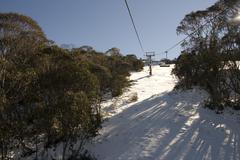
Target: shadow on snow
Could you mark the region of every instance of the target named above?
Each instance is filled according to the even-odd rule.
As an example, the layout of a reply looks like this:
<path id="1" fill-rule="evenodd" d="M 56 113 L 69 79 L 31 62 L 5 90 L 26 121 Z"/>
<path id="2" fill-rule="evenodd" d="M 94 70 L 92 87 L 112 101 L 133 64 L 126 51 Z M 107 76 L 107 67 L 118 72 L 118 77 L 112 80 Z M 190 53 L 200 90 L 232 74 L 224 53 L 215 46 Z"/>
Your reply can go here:
<path id="1" fill-rule="evenodd" d="M 108 160 L 136 160 L 155 159 L 178 160 L 182 159 L 187 160 L 200 160 L 204 159 L 221 160 L 221 159 L 234 160 L 240 159 L 240 153 L 239 138 L 240 130 L 235 121 L 224 120 L 223 115 L 217 115 L 213 112 L 202 108 L 200 102 L 205 96 L 198 91 L 192 90 L 185 92 L 177 92 L 173 91 L 168 93 L 163 93 L 159 95 L 151 97 L 128 108 L 114 117 L 112 117 L 105 123 L 102 131 L 102 135 L 97 138 L 95 143 L 91 150 L 101 159 Z"/>

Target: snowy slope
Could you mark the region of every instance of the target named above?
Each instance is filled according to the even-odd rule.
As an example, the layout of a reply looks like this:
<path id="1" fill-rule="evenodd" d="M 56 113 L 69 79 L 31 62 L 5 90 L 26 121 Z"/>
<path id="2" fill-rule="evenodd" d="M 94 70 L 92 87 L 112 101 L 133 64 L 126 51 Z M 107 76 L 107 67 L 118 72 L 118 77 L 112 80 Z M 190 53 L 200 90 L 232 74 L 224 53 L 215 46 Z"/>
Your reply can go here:
<path id="1" fill-rule="evenodd" d="M 88 148 L 99 160 L 190 160 L 219 160 L 223 159 L 230 160 L 240 160 L 240 122 L 239 115 L 232 115 L 230 110 L 219 116 L 214 112 L 201 107 L 202 102 L 207 98 L 207 94 L 203 91 L 197 89 L 181 92 L 172 90 L 175 84 L 175 80 L 170 74 L 172 68 L 161 68 L 158 66 L 153 66 L 153 77 L 148 77 L 148 69 L 146 68 L 141 72 L 132 74 L 130 78 L 134 83 L 129 90 L 119 98 L 107 101 L 103 105 L 103 110 L 111 114 L 106 115 L 108 119 L 104 124 L 100 134 Z M 126 103 L 128 99 L 133 93 L 137 93 L 138 97 L 138 101 L 130 104 Z"/>

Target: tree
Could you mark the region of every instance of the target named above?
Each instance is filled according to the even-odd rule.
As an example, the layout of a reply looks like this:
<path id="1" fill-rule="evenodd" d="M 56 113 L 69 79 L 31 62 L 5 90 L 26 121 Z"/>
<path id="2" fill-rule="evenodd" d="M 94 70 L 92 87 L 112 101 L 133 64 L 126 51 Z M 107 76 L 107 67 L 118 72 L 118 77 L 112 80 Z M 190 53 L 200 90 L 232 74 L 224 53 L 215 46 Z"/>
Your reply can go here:
<path id="1" fill-rule="evenodd" d="M 180 34 L 185 34 L 189 36 L 189 39 L 182 44 L 184 50 L 182 55 L 178 59 L 173 72 L 179 79 L 179 85 L 189 87 L 193 85 L 199 85 L 206 89 L 209 92 L 211 100 L 211 105 L 221 109 L 223 104 L 227 101 L 232 100 L 230 96 L 231 95 L 231 91 L 229 87 L 230 84 L 228 79 L 235 79 L 229 73 L 232 64 L 236 59 L 234 60 L 232 52 L 239 50 L 239 44 L 235 38 L 239 33 L 239 27 L 229 21 L 229 16 L 232 17 L 236 15 L 238 11 L 235 6 L 238 1 L 231 1 L 219 0 L 217 3 L 205 10 L 189 13 L 182 21 L 176 31 Z M 235 66 L 235 70 L 238 70 Z"/>
<path id="2" fill-rule="evenodd" d="M 49 148 L 58 148 L 62 147 L 62 159 L 73 159 L 86 156 L 92 158 L 84 152 L 84 144 L 96 136 L 101 126 L 102 120 L 100 107 L 100 103 L 104 94 L 110 92 L 115 96 L 121 94 L 123 89 L 128 83 L 129 72 L 133 70 L 141 68 L 141 63 L 137 60 L 135 56 L 122 56 L 117 49 L 112 49 L 113 54 L 107 55 L 96 51 L 90 47 L 77 49 L 67 50 L 50 43 L 36 22 L 29 17 L 17 14 L 11 13 L 9 14 L 0 14 L 0 156 L 2 160 L 9 159 L 10 153 L 14 152 L 16 159 L 24 159 L 28 158 L 43 159 L 49 159 Z"/>
<path id="3" fill-rule="evenodd" d="M 5 14 L 1 13 L 0 16 L 0 84 L 1 96 L 2 96 L 0 104 L 1 104 L 1 113 L 0 119 L 1 122 L 0 135 L 2 154 L 2 159 L 7 158 L 8 154 L 8 149 L 14 147 L 19 142 L 24 148 L 26 148 L 23 144 L 24 139 L 27 134 L 30 138 L 32 136 L 32 132 L 27 125 L 30 120 L 32 116 L 31 110 L 32 100 L 36 97 L 29 95 L 33 95 L 35 84 L 37 77 L 36 71 L 34 70 L 35 66 L 34 67 L 35 62 L 34 57 L 39 53 L 38 50 L 41 47 L 46 43 L 46 38 L 38 24 L 30 18 L 25 16 L 13 13 L 9 13 Z"/>
<path id="4" fill-rule="evenodd" d="M 127 55 L 126 56 L 126 61 L 129 63 L 131 67 L 131 71 L 141 71 L 143 69 L 144 65 L 144 63 L 135 56 L 137 55 L 131 54 Z"/>
<path id="5" fill-rule="evenodd" d="M 72 55 L 65 51 L 57 48 L 49 48 L 51 54 L 46 53 L 46 57 L 51 56 L 47 60 L 46 66 L 42 67 L 41 76 L 39 80 L 41 93 L 41 100 L 45 105 L 43 106 L 44 112 L 47 117 L 43 117 L 42 121 L 48 119 L 47 123 L 50 123 L 46 129 L 45 133 L 48 133 L 48 145 L 52 145 L 59 141 L 64 143 L 63 152 L 63 159 L 70 156 L 78 156 L 79 152 L 82 151 L 84 143 L 95 135 L 101 123 L 101 118 L 99 104 L 99 84 L 97 78 L 89 72 L 87 68 L 83 68 L 72 56 Z M 77 147 L 75 145 L 79 145 L 75 151 L 71 146 Z"/>
<path id="6" fill-rule="evenodd" d="M 115 47 L 112 48 L 108 50 L 107 50 L 105 54 L 109 56 L 122 56 L 120 52 L 120 49 L 119 49 Z"/>
<path id="7" fill-rule="evenodd" d="M 1 30 L 0 48 L 1 52 L 0 59 L 0 92 L 1 96 L 0 101 L 0 146 L 2 159 L 8 159 L 9 152 L 19 148 L 23 156 L 28 156 L 35 152 L 37 160 L 40 152 L 45 152 L 43 148 L 39 148 L 39 143 L 43 144 L 47 148 L 60 142 L 64 143 L 63 157 L 76 156 L 82 151 L 85 142 L 95 135 L 101 123 L 101 119 L 99 101 L 99 83 L 96 77 L 87 68 L 83 68 L 69 51 L 61 49 L 56 46 L 50 46 L 44 36 L 39 26 L 32 20 L 28 17 L 16 14 L 0 14 Z"/>

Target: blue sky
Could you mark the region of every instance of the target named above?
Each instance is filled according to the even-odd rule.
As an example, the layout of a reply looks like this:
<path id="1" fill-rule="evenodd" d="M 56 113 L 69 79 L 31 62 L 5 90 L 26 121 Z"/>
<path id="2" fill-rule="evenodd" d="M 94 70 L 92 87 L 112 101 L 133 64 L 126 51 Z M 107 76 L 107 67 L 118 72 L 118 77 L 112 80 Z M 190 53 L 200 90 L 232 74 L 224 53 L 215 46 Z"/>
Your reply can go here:
<path id="1" fill-rule="evenodd" d="M 18 12 L 29 16 L 38 22 L 46 34 L 48 38 L 54 41 L 58 44 L 74 44 L 76 47 L 86 45 L 92 46 L 98 51 L 104 52 L 110 48 L 115 47 L 119 48 L 123 54 L 135 54 L 139 57 L 144 56 L 139 45 L 135 34 L 127 11 L 125 5 L 124 0 L 0 0 L 0 12 Z M 218 0 L 128 0 L 129 4 L 145 50 L 148 51 L 154 51 L 158 54 L 163 52 L 170 47 L 183 38 L 183 36 L 176 36 L 176 28 L 184 16 L 189 12 L 207 8 L 216 2 Z M 178 47 L 169 52 L 169 58 L 173 58 L 178 56 L 180 52 L 180 47 Z M 156 59 L 164 58 L 164 55 L 158 55 Z"/>

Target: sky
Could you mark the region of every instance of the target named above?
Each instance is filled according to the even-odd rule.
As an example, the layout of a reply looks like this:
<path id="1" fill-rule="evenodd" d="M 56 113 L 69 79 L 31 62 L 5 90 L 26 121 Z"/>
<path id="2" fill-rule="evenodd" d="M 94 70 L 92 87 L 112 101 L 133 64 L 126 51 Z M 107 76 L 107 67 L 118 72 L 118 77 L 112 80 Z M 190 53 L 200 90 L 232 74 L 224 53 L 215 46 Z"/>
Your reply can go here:
<path id="1" fill-rule="evenodd" d="M 122 54 L 134 54 L 139 57 L 143 57 L 144 53 L 142 52 L 128 14 L 124 0 L 0 0 L 0 13 L 13 12 L 17 12 L 32 17 L 41 27 L 49 39 L 54 41 L 57 45 L 66 44 L 73 44 L 76 48 L 85 45 L 92 46 L 96 51 L 104 52 L 113 47 L 116 47 L 120 49 Z M 165 57 L 164 51 L 171 47 L 185 37 L 183 35 L 178 36 L 176 33 L 176 28 L 185 15 L 193 11 L 205 9 L 215 3 L 218 0 L 128 0 L 129 6 L 130 8 L 145 51 L 155 51 L 156 54 L 155 61 Z M 179 45 L 168 53 L 168 58 L 172 59 L 179 56 L 181 49 Z"/>

